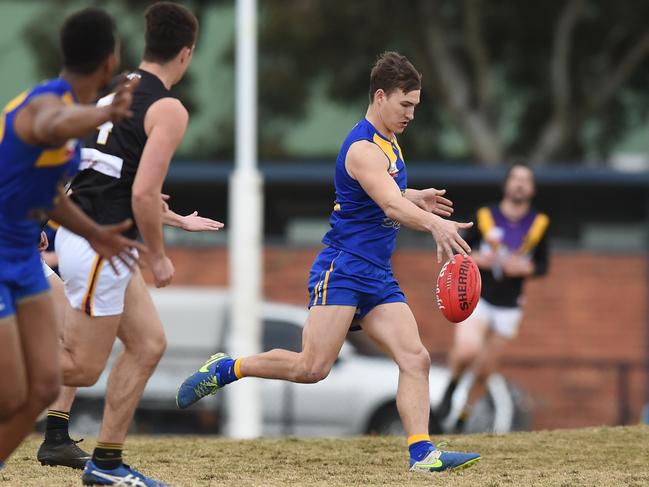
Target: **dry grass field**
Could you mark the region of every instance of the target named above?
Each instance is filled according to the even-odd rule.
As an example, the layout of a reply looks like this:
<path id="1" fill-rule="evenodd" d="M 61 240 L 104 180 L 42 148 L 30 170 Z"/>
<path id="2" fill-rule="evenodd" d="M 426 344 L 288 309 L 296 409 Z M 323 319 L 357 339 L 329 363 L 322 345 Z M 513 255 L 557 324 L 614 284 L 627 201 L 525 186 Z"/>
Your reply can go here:
<path id="1" fill-rule="evenodd" d="M 530 486 L 548 487 L 609 486 L 649 486 L 649 426 L 625 427 L 516 433 L 504 436 L 484 435 L 447 437 L 448 449 L 479 451 L 484 457 L 476 466 L 456 473 L 426 474 L 408 472 L 406 451 L 403 438 L 385 437 L 366 437 L 343 439 L 263 439 L 251 441 L 237 441 L 214 437 L 151 437 L 135 436 L 128 439 L 126 458 L 134 467 L 175 487 L 212 486 L 303 486 L 336 487 L 360 485 L 387 486 L 465 486 L 469 487 Z M 32 436 L 12 458 L 0 475 L 0 487 L 81 486 L 80 472 L 62 468 L 41 467 L 34 458 L 40 439 Z M 81 446 L 91 448 L 94 442 L 87 440 Z"/>

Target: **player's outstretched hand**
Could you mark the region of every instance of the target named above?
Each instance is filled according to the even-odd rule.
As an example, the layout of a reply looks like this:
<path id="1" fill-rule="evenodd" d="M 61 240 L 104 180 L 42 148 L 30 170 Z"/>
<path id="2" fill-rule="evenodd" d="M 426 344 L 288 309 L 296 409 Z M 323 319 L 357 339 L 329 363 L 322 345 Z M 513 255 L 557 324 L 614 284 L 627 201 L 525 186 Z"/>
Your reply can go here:
<path id="1" fill-rule="evenodd" d="M 132 74 L 128 75 L 124 74 L 120 80 L 116 87 L 114 96 L 110 105 L 109 104 L 110 119 L 114 124 L 123 118 L 130 118 L 133 114 L 130 108 L 132 101 L 134 92 L 140 82 L 140 76 L 136 74 Z"/>
<path id="2" fill-rule="evenodd" d="M 444 197 L 446 190 L 442 189 L 429 188 L 418 191 L 416 204 L 421 208 L 428 212 L 436 214 L 443 217 L 450 217 L 454 210 L 452 201 Z"/>
<path id="3" fill-rule="evenodd" d="M 456 253 L 466 256 L 471 252 L 471 248 L 459 234 L 460 229 L 469 229 L 473 224 L 472 222 L 464 223 L 457 222 L 440 218 L 435 218 L 436 222 L 431 230 L 431 233 L 436 242 L 437 248 L 437 259 L 440 264 L 444 259 L 444 255 L 448 259 L 452 259 Z"/>
<path id="4" fill-rule="evenodd" d="M 146 254 L 148 249 L 141 243 L 130 239 L 122 235 L 123 232 L 131 228 L 133 224 L 132 220 L 128 219 L 120 223 L 112 225 L 100 225 L 92 238 L 87 239 L 95 251 L 101 256 L 109 260 L 110 265 L 117 274 L 120 274 L 113 259 L 117 259 L 124 263 L 129 269 L 133 269 L 137 262 L 137 258 L 132 251 L 133 247 L 140 252 Z"/>
<path id="5" fill-rule="evenodd" d="M 199 216 L 197 210 L 192 213 L 182 217 L 181 226 L 182 229 L 190 232 L 213 231 L 217 231 L 223 228 L 224 224 L 215 220 Z"/>
<path id="6" fill-rule="evenodd" d="M 175 271 L 173 264 L 169 258 L 165 255 L 154 257 L 150 257 L 149 260 L 150 267 L 153 274 L 155 286 L 159 288 L 167 286 L 173 278 Z"/>

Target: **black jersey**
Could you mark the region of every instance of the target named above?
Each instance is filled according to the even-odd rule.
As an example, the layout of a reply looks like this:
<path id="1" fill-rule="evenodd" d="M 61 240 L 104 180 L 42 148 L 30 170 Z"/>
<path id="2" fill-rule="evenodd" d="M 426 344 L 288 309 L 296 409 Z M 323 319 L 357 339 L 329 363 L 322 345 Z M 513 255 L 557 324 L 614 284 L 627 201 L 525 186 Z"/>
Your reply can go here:
<path id="1" fill-rule="evenodd" d="M 496 260 L 510 254 L 516 254 L 528 257 L 535 263 L 535 275 L 542 275 L 546 273 L 548 268 L 548 251 L 547 232 L 549 224 L 549 218 L 544 214 L 531 209 L 523 218 L 515 222 L 511 221 L 504 216 L 497 205 L 480 208 L 477 212 L 475 220 L 476 224 L 468 230 L 464 238 L 475 251 L 495 252 Z M 507 277 L 503 275 L 502 270 L 497 264 L 492 270 L 480 270 L 482 282 L 481 298 L 493 305 L 507 307 L 515 307 L 520 305 L 520 300 L 524 278 L 520 277 Z"/>
<path id="2" fill-rule="evenodd" d="M 115 125 L 111 122 L 103 123 L 93 135 L 84 141 L 81 157 L 80 173 L 74 178 L 71 184 L 72 198 L 89 217 L 101 224 L 114 224 L 133 216 L 131 201 L 132 187 L 147 138 L 144 126 L 144 121 L 148 108 L 159 99 L 175 96 L 163 84 L 158 77 L 144 70 L 136 70 L 141 77 L 140 83 L 133 95 L 131 107 L 132 117 L 123 119 Z M 113 96 L 112 92 L 98 100 L 98 105 L 106 105 L 111 103 Z M 134 227 L 128 234 L 132 237 L 138 232 Z"/>

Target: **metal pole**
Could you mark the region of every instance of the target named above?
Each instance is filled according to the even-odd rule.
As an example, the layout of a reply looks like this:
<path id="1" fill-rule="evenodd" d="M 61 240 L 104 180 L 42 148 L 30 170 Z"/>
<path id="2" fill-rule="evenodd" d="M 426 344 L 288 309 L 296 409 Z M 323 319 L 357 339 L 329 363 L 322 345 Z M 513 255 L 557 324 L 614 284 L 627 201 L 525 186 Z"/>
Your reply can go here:
<path id="1" fill-rule="evenodd" d="M 234 357 L 244 357 L 261 352 L 261 326 L 260 322 L 262 243 L 262 179 L 257 166 L 257 0 L 237 0 L 236 9 L 236 166 L 231 177 L 229 191 L 230 252 L 231 330 L 229 349 Z M 257 379 L 246 379 L 230 387 L 226 392 L 228 411 L 227 433 L 234 438 L 255 438 L 262 434 L 262 415 L 259 383 Z"/>

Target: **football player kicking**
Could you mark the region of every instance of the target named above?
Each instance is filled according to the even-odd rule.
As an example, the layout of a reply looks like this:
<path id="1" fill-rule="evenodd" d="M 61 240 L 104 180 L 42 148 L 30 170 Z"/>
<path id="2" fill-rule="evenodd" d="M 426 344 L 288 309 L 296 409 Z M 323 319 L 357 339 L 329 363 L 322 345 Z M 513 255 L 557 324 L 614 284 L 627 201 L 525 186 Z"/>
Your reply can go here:
<path id="1" fill-rule="evenodd" d="M 450 215 L 450 202 L 442 197 L 443 192 L 432 189 L 420 191 L 407 188 L 404 159 L 396 138 L 414 118 L 414 111 L 420 100 L 421 76 L 405 57 L 394 52 L 387 52 L 380 57 L 370 73 L 369 109 L 343 142 L 336 164 L 335 177 L 336 200 L 330 221 L 332 227 L 322 240 L 325 245 L 312 266 L 309 280 L 310 308 L 303 334 L 303 347 L 300 353 L 278 349 L 253 356 L 234 359 L 224 354 L 215 354 L 179 387 L 177 405 L 184 408 L 230 383 L 246 376 L 287 380 L 300 383 L 314 383 L 326 378 L 337 357 L 354 318 L 358 319 L 364 332 L 396 362 L 399 368 L 397 406 L 408 440 L 411 470 L 433 472 L 469 467 L 480 459 L 480 454 L 441 451 L 429 439 L 430 396 L 429 389 L 430 355 L 421 342 L 416 321 L 392 272 L 391 259 L 400 225 L 430 233 L 437 243 L 438 259 L 458 253 L 466 255 L 470 248 L 458 233 L 458 229 L 471 227 L 471 223 L 459 223 L 441 218 Z"/>

